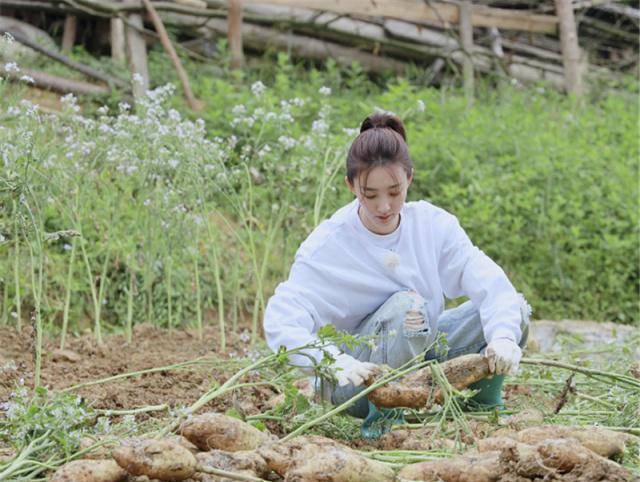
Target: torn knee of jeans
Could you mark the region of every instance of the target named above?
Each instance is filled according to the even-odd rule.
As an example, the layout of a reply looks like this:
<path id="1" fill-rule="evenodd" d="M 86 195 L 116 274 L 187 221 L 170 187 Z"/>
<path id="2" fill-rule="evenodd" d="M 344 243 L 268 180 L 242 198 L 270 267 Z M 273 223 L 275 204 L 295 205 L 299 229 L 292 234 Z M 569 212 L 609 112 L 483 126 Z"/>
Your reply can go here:
<path id="1" fill-rule="evenodd" d="M 426 314 L 420 311 L 409 311 L 403 325 L 403 331 L 404 335 L 409 337 L 416 336 L 426 336 L 431 332 L 430 326 L 427 320 Z"/>

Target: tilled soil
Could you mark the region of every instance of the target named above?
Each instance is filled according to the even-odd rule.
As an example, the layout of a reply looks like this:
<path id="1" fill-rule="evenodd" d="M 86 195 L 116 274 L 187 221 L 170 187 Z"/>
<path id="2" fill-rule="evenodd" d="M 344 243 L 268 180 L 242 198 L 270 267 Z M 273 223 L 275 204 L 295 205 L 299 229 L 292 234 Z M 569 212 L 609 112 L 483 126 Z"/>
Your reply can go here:
<path id="1" fill-rule="evenodd" d="M 136 326 L 132 345 L 127 344 L 123 335 L 108 335 L 101 346 L 97 345 L 91 334 L 68 339 L 65 349 L 71 351 L 70 356 L 55 353 L 60 340 L 44 340 L 41 383 L 51 389 L 59 390 L 82 383 L 98 380 L 116 375 L 184 362 L 208 355 L 218 357 L 223 361 L 200 366 L 193 366 L 183 369 L 162 371 L 80 388 L 73 392 L 83 396 L 91 407 L 101 409 L 129 409 L 151 405 L 167 404 L 171 407 L 189 406 L 215 384 L 224 382 L 234 371 L 233 365 L 226 366 L 224 360 L 247 356 L 249 344 L 245 335 L 227 334 L 227 353 L 220 353 L 217 327 L 207 327 L 203 341 L 199 340 L 195 331 L 182 329 L 169 331 L 146 324 Z M 27 386 L 33 385 L 33 359 L 31 347 L 31 327 L 24 328 L 21 333 L 10 327 L 0 327 L 0 402 L 8 400 L 17 383 L 23 383 Z M 273 391 L 263 388 L 243 392 L 243 410 L 251 412 L 253 403 L 260 405 L 263 400 L 274 395 Z M 215 400 L 207 408 L 221 410 L 234 403 L 237 397 L 226 397 L 221 400 Z"/>

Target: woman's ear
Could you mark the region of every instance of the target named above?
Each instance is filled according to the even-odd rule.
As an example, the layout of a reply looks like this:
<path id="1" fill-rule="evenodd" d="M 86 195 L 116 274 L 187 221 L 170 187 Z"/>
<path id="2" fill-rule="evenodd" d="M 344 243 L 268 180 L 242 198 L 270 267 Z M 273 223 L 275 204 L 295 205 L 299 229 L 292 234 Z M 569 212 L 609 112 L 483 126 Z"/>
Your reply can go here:
<path id="1" fill-rule="evenodd" d="M 347 186 L 351 192 L 355 195 L 356 195 L 355 187 L 349 180 L 347 176 L 346 175 L 344 179 Z"/>
<path id="2" fill-rule="evenodd" d="M 408 188 L 411 184 L 413 180 L 413 172 L 414 172 L 413 168 L 411 168 L 411 172 L 409 176 L 408 177 L 408 182 L 407 186 Z"/>

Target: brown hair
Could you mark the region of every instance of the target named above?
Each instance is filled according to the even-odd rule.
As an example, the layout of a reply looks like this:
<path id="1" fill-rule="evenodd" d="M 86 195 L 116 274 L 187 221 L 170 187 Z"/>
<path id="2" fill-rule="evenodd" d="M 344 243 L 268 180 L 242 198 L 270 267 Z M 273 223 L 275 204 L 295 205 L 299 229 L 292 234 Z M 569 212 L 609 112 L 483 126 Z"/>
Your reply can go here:
<path id="1" fill-rule="evenodd" d="M 353 142 L 349 150 L 346 163 L 347 169 L 347 178 L 352 185 L 356 176 L 369 171 L 373 168 L 396 163 L 400 163 L 409 178 L 412 174 L 413 166 L 409 155 L 404 125 L 396 115 L 386 112 L 377 112 L 365 118 L 361 125 L 360 134 Z"/>

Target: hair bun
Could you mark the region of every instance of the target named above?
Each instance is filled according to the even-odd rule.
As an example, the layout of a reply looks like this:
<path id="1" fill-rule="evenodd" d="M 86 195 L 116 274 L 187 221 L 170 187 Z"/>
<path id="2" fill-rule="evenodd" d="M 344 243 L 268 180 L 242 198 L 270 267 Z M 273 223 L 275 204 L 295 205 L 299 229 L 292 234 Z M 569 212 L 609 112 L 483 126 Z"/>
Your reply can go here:
<path id="1" fill-rule="evenodd" d="M 360 131 L 361 133 L 370 129 L 379 128 L 387 128 L 391 129 L 399 134 L 406 143 L 406 135 L 404 126 L 400 118 L 390 112 L 382 111 L 378 111 L 365 118 L 361 125 Z"/>

